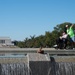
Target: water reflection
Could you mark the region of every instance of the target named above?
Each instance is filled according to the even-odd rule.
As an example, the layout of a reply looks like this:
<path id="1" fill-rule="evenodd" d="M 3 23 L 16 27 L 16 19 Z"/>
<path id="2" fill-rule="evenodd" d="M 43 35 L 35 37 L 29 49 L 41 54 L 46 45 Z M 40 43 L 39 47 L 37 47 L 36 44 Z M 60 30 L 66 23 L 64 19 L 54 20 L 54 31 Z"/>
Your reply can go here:
<path id="1" fill-rule="evenodd" d="M 0 58 L 10 58 L 8 57 L 13 58 L 23 58 L 27 56 L 27 54 L 0 54 Z"/>

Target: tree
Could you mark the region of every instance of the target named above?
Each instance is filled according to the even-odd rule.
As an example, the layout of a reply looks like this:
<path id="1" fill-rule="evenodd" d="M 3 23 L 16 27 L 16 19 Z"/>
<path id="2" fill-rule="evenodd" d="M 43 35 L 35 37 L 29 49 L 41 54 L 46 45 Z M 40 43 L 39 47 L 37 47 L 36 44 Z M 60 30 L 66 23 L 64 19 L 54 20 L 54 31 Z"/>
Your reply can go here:
<path id="1" fill-rule="evenodd" d="M 55 29 L 51 32 L 47 31 L 46 30 L 45 35 L 41 35 L 37 37 L 36 38 L 34 34 L 34 36 L 30 36 L 30 38 L 27 38 L 23 41 L 14 41 L 15 45 L 19 46 L 20 47 L 30 48 L 35 47 L 41 47 L 39 46 L 48 47 L 54 47 L 52 46 L 56 43 L 56 39 L 61 35 L 64 30 L 64 28 L 66 25 L 70 25 L 68 26 L 72 25 L 72 23 L 66 22 L 64 23 L 63 23 L 56 25 L 57 26 L 53 28 Z M 75 29 L 75 24 L 74 26 L 74 31 Z"/>

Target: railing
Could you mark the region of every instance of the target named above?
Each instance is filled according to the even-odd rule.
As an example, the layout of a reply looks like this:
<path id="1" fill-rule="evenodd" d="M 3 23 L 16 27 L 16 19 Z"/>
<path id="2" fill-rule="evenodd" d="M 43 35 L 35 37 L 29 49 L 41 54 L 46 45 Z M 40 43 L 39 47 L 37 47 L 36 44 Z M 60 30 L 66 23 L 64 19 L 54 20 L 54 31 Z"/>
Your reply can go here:
<path id="1" fill-rule="evenodd" d="M 37 53 L 37 50 L 40 48 L 0 48 L 0 54 L 22 54 L 33 53 Z M 44 53 L 53 54 L 75 54 L 75 50 L 62 50 L 64 49 L 60 50 L 57 50 L 53 48 L 44 48 L 41 50 L 44 50 Z"/>

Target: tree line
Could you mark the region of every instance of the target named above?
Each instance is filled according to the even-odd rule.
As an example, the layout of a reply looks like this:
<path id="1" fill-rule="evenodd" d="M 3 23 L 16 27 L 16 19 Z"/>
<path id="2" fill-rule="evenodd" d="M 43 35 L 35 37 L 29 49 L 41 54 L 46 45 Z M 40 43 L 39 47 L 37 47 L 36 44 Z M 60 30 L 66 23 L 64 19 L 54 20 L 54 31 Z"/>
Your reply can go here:
<path id="1" fill-rule="evenodd" d="M 15 43 L 13 44 L 21 48 L 37 48 L 41 46 L 44 47 L 48 47 L 49 48 L 54 47 L 52 46 L 56 44 L 56 39 L 61 35 L 64 30 L 65 25 L 69 25 L 69 26 L 73 24 L 69 22 L 63 22 L 65 23 L 57 24 L 56 27 L 55 26 L 52 32 L 48 31 L 45 32 L 45 35 L 40 35 L 36 37 L 34 34 L 34 36 L 30 36 L 30 38 L 25 38 L 24 41 L 19 41 L 15 40 L 11 42 Z M 74 26 L 74 31 L 75 29 L 75 24 Z"/>

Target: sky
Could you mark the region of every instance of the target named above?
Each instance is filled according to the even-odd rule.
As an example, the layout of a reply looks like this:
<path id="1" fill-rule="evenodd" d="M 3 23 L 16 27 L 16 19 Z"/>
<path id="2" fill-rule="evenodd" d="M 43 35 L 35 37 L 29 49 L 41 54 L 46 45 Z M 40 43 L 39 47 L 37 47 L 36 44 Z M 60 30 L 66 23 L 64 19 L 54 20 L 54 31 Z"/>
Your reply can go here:
<path id="1" fill-rule="evenodd" d="M 45 35 L 45 32 L 48 31 L 50 32 L 53 31 L 54 27 L 56 27 L 56 25 L 66 22 L 75 23 L 75 0 L 0 0 L 0 37 L 10 37 L 12 41 L 16 40 L 21 41 L 25 40 L 25 38 L 30 38 L 30 36 L 34 36 L 35 34 L 35 37 L 42 35 Z"/>

